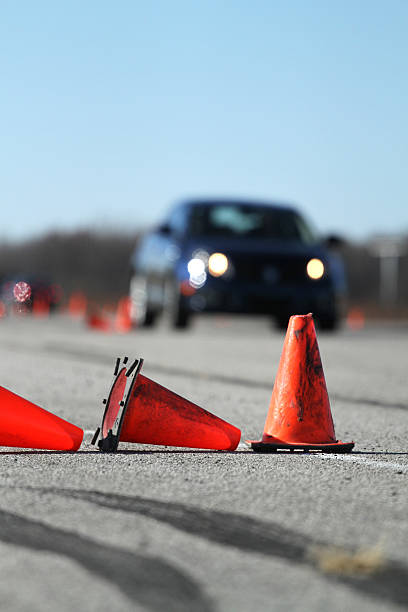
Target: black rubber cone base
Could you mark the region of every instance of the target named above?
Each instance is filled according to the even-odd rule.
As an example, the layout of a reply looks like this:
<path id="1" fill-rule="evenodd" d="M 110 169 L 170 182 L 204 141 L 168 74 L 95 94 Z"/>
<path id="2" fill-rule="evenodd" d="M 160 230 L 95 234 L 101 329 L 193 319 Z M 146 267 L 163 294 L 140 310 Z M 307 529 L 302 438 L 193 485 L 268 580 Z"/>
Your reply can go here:
<path id="1" fill-rule="evenodd" d="M 321 444 L 300 444 L 302 443 L 293 444 L 280 442 L 270 443 L 265 443 L 261 441 L 256 441 L 248 440 L 247 443 L 250 444 L 253 451 L 259 453 L 277 453 L 279 450 L 292 452 L 297 451 L 309 452 L 310 451 L 318 451 L 324 453 L 350 453 L 354 447 L 354 442 L 346 443 L 339 441 L 335 443 Z"/>
<path id="2" fill-rule="evenodd" d="M 124 418 L 132 391 L 136 383 L 137 377 L 143 364 L 143 359 L 136 359 L 128 368 L 128 356 L 123 359 L 123 366 L 120 370 L 121 359 L 117 358 L 114 371 L 114 377 L 108 397 L 104 402 L 106 405 L 103 416 L 101 427 L 96 430 L 91 444 L 97 444 L 98 448 L 103 452 L 113 453 L 117 451 Z M 133 379 L 129 378 L 133 373 Z"/>

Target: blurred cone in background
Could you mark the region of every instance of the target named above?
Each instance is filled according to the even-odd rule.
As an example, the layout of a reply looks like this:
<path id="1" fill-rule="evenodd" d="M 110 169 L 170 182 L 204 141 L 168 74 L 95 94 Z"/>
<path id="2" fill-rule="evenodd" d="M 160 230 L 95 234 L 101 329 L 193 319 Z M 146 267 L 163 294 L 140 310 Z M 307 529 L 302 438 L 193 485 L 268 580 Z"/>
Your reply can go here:
<path id="1" fill-rule="evenodd" d="M 82 442 L 83 436 L 83 430 L 4 388 L 0 386 L 0 403 L 1 411 L 0 434 L 0 446 L 2 446 L 67 451 L 77 451 Z"/>
<path id="2" fill-rule="evenodd" d="M 344 443 L 336 440 L 333 422 L 312 314 L 292 316 L 290 319 L 271 399 L 263 435 L 261 441 L 250 441 L 253 450 L 259 452 L 274 452 L 280 449 L 320 450 L 324 452 L 344 453 L 352 450 L 354 443 Z"/>
<path id="3" fill-rule="evenodd" d="M 93 311 L 86 316 L 86 323 L 87 327 L 94 330 L 103 332 L 107 333 L 112 331 L 112 325 L 110 319 L 104 313 L 100 313 L 96 311 Z"/>
<path id="4" fill-rule="evenodd" d="M 50 306 L 48 298 L 38 295 L 40 296 L 35 296 L 33 300 L 32 313 L 35 317 L 47 317 L 50 312 Z"/>
<path id="5" fill-rule="evenodd" d="M 76 318 L 82 318 L 86 315 L 87 307 L 87 299 L 84 293 L 80 291 L 72 293 L 69 299 L 68 304 L 68 312 L 71 317 Z"/>
<path id="6" fill-rule="evenodd" d="M 356 331 L 364 328 L 366 320 L 365 319 L 365 315 L 363 310 L 357 307 L 355 307 L 350 309 L 347 315 L 346 320 L 347 327 L 353 331 Z"/>
<path id="7" fill-rule="evenodd" d="M 131 299 L 126 296 L 120 299 L 118 303 L 114 324 L 115 330 L 121 333 L 125 333 L 130 332 L 132 328 L 131 311 Z"/>

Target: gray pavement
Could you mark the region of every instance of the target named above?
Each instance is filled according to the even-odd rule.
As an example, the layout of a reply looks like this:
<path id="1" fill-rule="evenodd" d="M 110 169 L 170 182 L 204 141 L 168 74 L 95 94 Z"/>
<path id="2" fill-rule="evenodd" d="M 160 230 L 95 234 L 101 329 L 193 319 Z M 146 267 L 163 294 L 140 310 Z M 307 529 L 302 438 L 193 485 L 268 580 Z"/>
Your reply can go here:
<path id="1" fill-rule="evenodd" d="M 375 325 L 357 332 L 344 330 L 337 334 L 318 334 L 318 338 L 338 439 L 356 442 L 355 452 L 349 456 L 293 454 L 258 455 L 247 449 L 243 440 L 261 436 L 284 337 L 263 320 L 219 317 L 199 320 L 189 334 L 170 332 L 163 327 L 150 331 L 137 330 L 127 335 L 97 333 L 65 317 L 43 320 L 7 318 L 0 322 L 1 385 L 88 430 L 79 453 L 41 452 L 1 448 L 0 596 L 4 609 L 13 611 L 124 610 L 238 612 L 250 609 L 279 611 L 356 609 L 366 611 L 402 609 L 408 606 L 408 528 L 407 523 L 408 479 L 408 327 Z M 90 431 L 100 424 L 103 400 L 109 389 L 116 356 L 144 357 L 143 373 L 242 429 L 242 444 L 234 454 L 121 444 L 117 455 L 101 454 L 90 445 Z"/>

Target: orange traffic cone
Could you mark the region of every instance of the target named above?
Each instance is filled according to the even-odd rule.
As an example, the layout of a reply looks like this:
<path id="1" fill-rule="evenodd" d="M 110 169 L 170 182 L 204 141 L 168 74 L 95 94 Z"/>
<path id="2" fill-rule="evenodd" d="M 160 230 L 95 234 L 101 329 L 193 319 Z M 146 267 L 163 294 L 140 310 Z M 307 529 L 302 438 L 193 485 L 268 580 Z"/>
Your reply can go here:
<path id="1" fill-rule="evenodd" d="M 274 452 L 278 449 L 286 449 L 319 450 L 325 452 L 345 453 L 352 450 L 354 443 L 344 443 L 336 440 L 328 395 L 316 337 L 312 314 L 291 316 L 289 323 L 282 354 L 273 390 L 263 435 L 261 441 L 248 441 L 255 452 Z"/>
<path id="2" fill-rule="evenodd" d="M 112 331 L 111 321 L 102 313 L 102 314 L 95 312 L 91 312 L 86 318 L 86 323 L 87 327 L 99 331 L 108 333 Z"/>
<path id="3" fill-rule="evenodd" d="M 50 310 L 50 304 L 48 299 L 42 296 L 34 297 L 32 308 L 32 312 L 35 317 L 48 317 Z"/>
<path id="4" fill-rule="evenodd" d="M 114 324 L 116 331 L 121 333 L 125 333 L 129 332 L 132 328 L 132 322 L 130 314 L 131 306 L 131 301 L 129 297 L 123 297 L 119 300 L 116 315 Z"/>
<path id="5" fill-rule="evenodd" d="M 77 292 L 72 293 L 69 299 L 68 306 L 68 312 L 71 317 L 76 318 L 81 318 L 85 316 L 87 308 L 87 299 L 84 293 L 80 291 L 75 291 Z"/>
<path id="6" fill-rule="evenodd" d="M 69 451 L 76 451 L 82 443 L 83 435 L 83 430 L 4 388 L 0 387 L 1 420 L 0 425 L 0 446 Z"/>
<path id="7" fill-rule="evenodd" d="M 119 441 L 159 445 L 222 450 L 234 450 L 240 441 L 241 433 L 239 429 L 139 373 L 144 360 L 135 361 L 128 370 L 124 367 L 119 371 L 119 360 L 117 360 L 115 371 L 115 379 L 110 392 L 102 423 L 102 437 L 97 444 L 101 450 L 113 452 L 117 450 Z M 127 384 L 126 379 L 135 370 L 134 376 L 124 401 L 125 388 Z M 116 434 L 112 434 L 114 422 L 118 423 Z M 95 432 L 93 443 L 98 439 L 100 429 Z M 118 418 L 120 406 L 124 406 L 121 414 Z"/>

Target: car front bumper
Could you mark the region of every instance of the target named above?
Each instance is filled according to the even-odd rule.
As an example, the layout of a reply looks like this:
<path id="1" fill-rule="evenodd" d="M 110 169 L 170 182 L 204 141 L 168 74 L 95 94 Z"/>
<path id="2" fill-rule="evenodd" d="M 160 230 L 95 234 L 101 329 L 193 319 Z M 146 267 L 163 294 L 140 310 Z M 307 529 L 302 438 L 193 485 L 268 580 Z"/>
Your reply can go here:
<path id="1" fill-rule="evenodd" d="M 321 316 L 332 315 L 338 305 L 338 296 L 332 284 L 329 280 L 299 284 L 270 286 L 263 284 L 228 282 L 224 282 L 220 279 L 210 279 L 204 286 L 196 290 L 190 295 L 184 297 L 186 307 L 191 311 L 240 313 L 257 314 L 270 314 L 274 316 L 285 316 L 289 314 L 308 312 L 313 312 Z"/>

